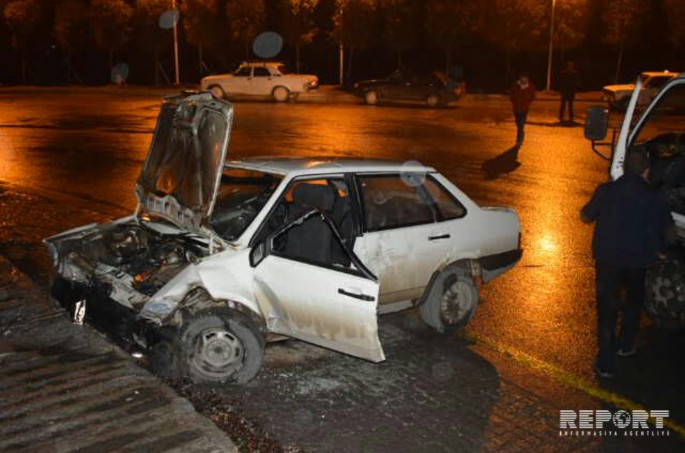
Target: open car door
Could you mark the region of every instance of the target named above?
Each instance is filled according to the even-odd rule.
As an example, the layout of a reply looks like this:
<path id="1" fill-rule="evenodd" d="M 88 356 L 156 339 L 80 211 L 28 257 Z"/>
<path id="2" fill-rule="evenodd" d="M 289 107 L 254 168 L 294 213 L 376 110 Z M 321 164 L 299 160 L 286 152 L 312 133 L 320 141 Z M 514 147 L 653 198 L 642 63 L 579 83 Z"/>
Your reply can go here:
<path id="1" fill-rule="evenodd" d="M 274 234 L 253 249 L 251 261 L 255 268 L 254 289 L 261 306 L 270 308 L 265 314 L 271 331 L 372 361 L 377 362 L 385 359 L 378 335 L 377 322 L 377 309 L 379 285 L 375 277 L 342 242 L 334 225 L 318 211 L 311 211 Z M 331 253 L 331 248 L 344 253 L 348 259 L 341 260 L 333 258 L 340 253 Z"/>

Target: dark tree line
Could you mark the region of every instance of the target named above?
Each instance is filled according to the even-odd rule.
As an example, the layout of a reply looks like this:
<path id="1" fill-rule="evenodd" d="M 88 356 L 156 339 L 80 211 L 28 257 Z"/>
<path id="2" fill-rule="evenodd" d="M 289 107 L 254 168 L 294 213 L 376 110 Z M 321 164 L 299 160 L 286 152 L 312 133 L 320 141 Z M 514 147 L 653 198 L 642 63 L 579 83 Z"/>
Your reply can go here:
<path id="1" fill-rule="evenodd" d="M 487 43 L 502 52 L 506 60 L 504 80 L 512 78 L 512 56 L 528 52 L 545 52 L 549 39 L 553 0 L 177 0 L 180 16 L 179 26 L 184 44 L 195 49 L 198 74 L 205 74 L 213 70 L 226 70 L 231 63 L 226 57 L 229 48 L 233 58 L 255 58 L 251 49 L 254 38 L 264 30 L 278 31 L 294 55 L 294 67 L 299 71 L 302 64 L 302 51 L 315 42 L 326 42 L 332 50 L 342 43 L 346 53 L 346 74 L 348 79 L 354 77 L 357 54 L 371 48 L 382 48 L 394 54 L 396 67 L 403 66 L 408 55 L 428 49 L 443 54 L 444 70 L 449 72 L 454 58 L 475 43 Z M 98 49 L 112 68 L 119 51 L 148 53 L 153 61 L 155 84 L 170 81 L 160 57 L 172 51 L 172 30 L 159 19 L 171 9 L 172 0 L 0 0 L 0 46 L 11 46 L 18 57 L 22 82 L 30 82 L 32 77 L 27 55 L 39 39 L 53 41 L 65 57 L 68 83 L 81 83 L 81 78 L 72 62 L 86 49 Z M 665 34 L 674 62 L 685 46 L 685 0 L 557 0 L 555 10 L 554 47 L 562 61 L 566 52 L 581 47 L 592 33 L 615 52 L 615 78 L 619 78 L 626 53 L 644 37 L 646 20 L 658 13 L 667 18 Z"/>

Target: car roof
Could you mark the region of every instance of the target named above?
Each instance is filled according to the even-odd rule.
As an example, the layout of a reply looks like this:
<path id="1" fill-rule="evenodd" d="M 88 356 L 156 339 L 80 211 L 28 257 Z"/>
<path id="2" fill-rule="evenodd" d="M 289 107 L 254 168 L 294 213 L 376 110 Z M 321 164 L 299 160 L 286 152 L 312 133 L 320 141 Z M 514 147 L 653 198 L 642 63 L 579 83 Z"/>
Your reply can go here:
<path id="1" fill-rule="evenodd" d="M 226 166 L 230 168 L 238 168 L 276 174 L 297 176 L 335 173 L 400 172 L 435 172 L 434 168 L 425 166 L 419 162 L 413 161 L 402 162 L 378 159 L 367 159 L 340 157 L 259 157 L 240 160 L 227 161 Z"/>
<path id="2" fill-rule="evenodd" d="M 678 76 L 678 72 L 664 71 L 647 71 L 642 73 L 643 75 L 652 77 L 653 76 L 667 76 L 674 77 Z"/>

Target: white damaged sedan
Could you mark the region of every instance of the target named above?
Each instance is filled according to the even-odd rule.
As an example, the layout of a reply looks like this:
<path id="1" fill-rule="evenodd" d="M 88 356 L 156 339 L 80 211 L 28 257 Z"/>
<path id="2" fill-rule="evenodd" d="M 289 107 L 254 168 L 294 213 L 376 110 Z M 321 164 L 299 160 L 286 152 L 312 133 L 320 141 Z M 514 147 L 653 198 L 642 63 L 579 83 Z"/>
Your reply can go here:
<path id="1" fill-rule="evenodd" d="M 58 276 L 52 294 L 78 318 L 85 314 L 86 320 L 149 353 L 152 366 L 161 374 L 186 377 L 196 382 L 245 382 L 254 377 L 262 366 L 265 342 L 284 335 L 375 362 L 385 360 L 377 329 L 377 315 L 418 306 L 422 319 L 441 333 L 465 325 L 473 315 L 479 300 L 479 286 L 512 268 L 521 258 L 519 216 L 507 208 L 481 208 L 434 169 L 420 164 L 357 159 L 267 158 L 225 162 L 233 115 L 232 105 L 205 93 L 167 97 L 162 106 L 152 144 L 136 188 L 139 204 L 134 214 L 105 224 L 84 226 L 46 239 Z"/>

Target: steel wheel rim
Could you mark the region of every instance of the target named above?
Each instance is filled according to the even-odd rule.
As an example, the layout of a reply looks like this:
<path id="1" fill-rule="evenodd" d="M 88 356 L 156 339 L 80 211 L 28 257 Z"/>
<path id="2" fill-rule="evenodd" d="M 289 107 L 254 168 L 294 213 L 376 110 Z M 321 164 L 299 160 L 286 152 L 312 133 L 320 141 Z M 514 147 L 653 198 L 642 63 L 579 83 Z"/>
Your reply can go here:
<path id="1" fill-rule="evenodd" d="M 195 346 L 195 353 L 193 359 L 193 364 L 204 373 L 216 376 L 224 376 L 232 373 L 241 367 L 245 355 L 245 351 L 241 341 L 231 332 L 222 328 L 205 329 L 198 337 Z"/>
<path id="2" fill-rule="evenodd" d="M 473 295 L 470 285 L 466 282 L 460 281 L 456 281 L 446 289 L 440 303 L 440 310 L 443 320 L 447 323 L 451 325 L 458 323 L 464 318 L 473 305 Z"/>

